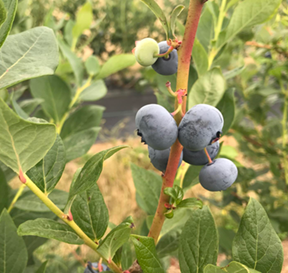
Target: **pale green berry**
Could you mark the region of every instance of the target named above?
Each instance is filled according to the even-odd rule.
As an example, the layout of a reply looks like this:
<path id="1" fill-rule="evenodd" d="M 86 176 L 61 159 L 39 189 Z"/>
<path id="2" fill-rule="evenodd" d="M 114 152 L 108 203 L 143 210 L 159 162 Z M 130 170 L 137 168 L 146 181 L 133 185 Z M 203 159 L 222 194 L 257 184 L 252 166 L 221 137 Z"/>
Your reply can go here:
<path id="1" fill-rule="evenodd" d="M 137 43 L 135 51 L 135 57 L 138 63 L 143 66 L 148 66 L 152 65 L 156 62 L 158 58 L 153 56 L 159 54 L 159 48 L 158 44 L 154 39 L 150 38 L 145 38 Z"/>

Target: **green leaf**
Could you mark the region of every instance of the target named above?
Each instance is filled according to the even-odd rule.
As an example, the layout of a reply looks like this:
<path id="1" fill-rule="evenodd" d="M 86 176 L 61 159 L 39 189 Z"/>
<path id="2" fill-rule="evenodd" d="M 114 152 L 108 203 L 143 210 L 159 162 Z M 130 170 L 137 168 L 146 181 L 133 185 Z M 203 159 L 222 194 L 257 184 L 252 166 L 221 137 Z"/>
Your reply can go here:
<path id="1" fill-rule="evenodd" d="M 195 209 L 197 208 L 202 209 L 203 207 L 203 202 L 201 200 L 194 198 L 189 198 L 182 200 L 177 206 L 177 208 L 191 208 Z"/>
<path id="2" fill-rule="evenodd" d="M 3 172 L 1 168 L 0 169 L 0 214 L 4 208 L 8 208 L 9 206 L 9 198 L 10 188 L 7 183 L 4 172 Z"/>
<path id="3" fill-rule="evenodd" d="M 204 270 L 204 273 L 221 273 L 225 272 L 232 273 L 259 273 L 261 272 L 251 269 L 250 269 L 244 265 L 237 262 L 233 261 L 226 266 L 221 268 L 211 264 L 206 266 Z"/>
<path id="4" fill-rule="evenodd" d="M 233 78 L 241 74 L 246 68 L 245 66 L 240 66 L 242 67 L 238 67 L 230 71 L 225 72 L 223 75 L 226 80 Z"/>
<path id="5" fill-rule="evenodd" d="M 208 104 L 214 106 L 216 106 L 221 99 L 224 94 L 226 87 L 226 82 L 219 67 L 214 67 L 209 71 L 197 80 L 193 86 L 188 96 L 189 109 L 194 106 L 198 104 Z"/>
<path id="6" fill-rule="evenodd" d="M 79 98 L 80 101 L 95 101 L 100 99 L 104 97 L 107 93 L 107 88 L 105 82 L 102 80 L 96 80 L 98 81 L 94 82 L 88 87 L 83 90 L 80 95 Z"/>
<path id="7" fill-rule="evenodd" d="M 73 38 L 73 42 L 76 46 L 76 43 L 79 37 L 83 32 L 85 30 L 90 28 L 93 18 L 92 6 L 91 3 L 87 2 L 80 8 L 76 15 L 76 23 L 73 28 L 72 31 Z"/>
<path id="8" fill-rule="evenodd" d="M 179 257 L 180 268 L 182 273 L 191 273 L 195 272 L 203 273 L 204 267 L 208 264 L 216 264 L 218 253 L 218 235 L 215 223 L 212 215 L 209 208 L 206 205 L 202 208 L 204 209 L 191 211 L 191 216 L 185 225 L 182 232 L 180 240 Z"/>
<path id="9" fill-rule="evenodd" d="M 35 220 L 30 220 L 25 222 L 18 227 L 18 235 L 23 236 L 32 236 L 30 235 L 42 237 L 50 239 L 53 239 L 70 244 L 80 245 L 84 243 L 80 237 L 75 233 L 73 229 L 66 224 L 54 221 L 55 220 L 39 218 Z"/>
<path id="10" fill-rule="evenodd" d="M 7 13 L 6 14 L 6 19 L 0 28 L 0 48 L 1 48 L 8 35 L 10 31 L 11 30 L 15 15 L 17 10 L 18 0 L 3 0 L 2 4 L 3 6 L 3 2 Z"/>
<path id="11" fill-rule="evenodd" d="M 7 12 L 4 4 L 2 0 L 0 0 L 0 29 L 2 25 L 5 21 L 7 17 Z"/>
<path id="12" fill-rule="evenodd" d="M 200 18 L 199 23 L 197 30 L 196 36 L 199 41 L 205 49 L 208 52 L 210 49 L 211 42 L 214 37 L 214 23 L 212 14 L 208 7 L 206 6 Z"/>
<path id="13" fill-rule="evenodd" d="M 161 177 L 154 172 L 143 169 L 132 163 L 131 164 L 132 175 L 136 191 L 136 199 L 137 203 L 146 213 L 150 215 L 154 215 L 156 211 L 161 190 L 162 185 L 162 181 Z"/>
<path id="14" fill-rule="evenodd" d="M 99 246 L 98 251 L 108 262 L 110 262 L 114 256 L 116 252 L 123 244 L 127 242 L 130 236 L 131 230 L 134 226 L 133 222 L 131 218 L 127 218 L 127 219 L 123 221 L 120 225 L 113 229 L 112 229 Z"/>
<path id="15" fill-rule="evenodd" d="M 128 240 L 128 242 L 124 243 L 122 247 L 121 246 L 122 252 L 121 251 L 122 256 L 121 261 L 121 265 L 123 270 L 128 270 L 128 269 L 132 264 L 135 259 L 131 249 L 131 245 Z"/>
<path id="16" fill-rule="evenodd" d="M 71 92 L 69 86 L 59 77 L 55 75 L 46 76 L 37 78 L 30 81 L 30 87 L 31 93 L 34 98 L 41 99 L 44 101 L 41 104 L 42 108 L 47 116 L 53 119 L 55 123 L 59 123 L 64 115 L 68 111 L 71 98 Z"/>
<path id="17" fill-rule="evenodd" d="M 32 114 L 35 109 L 43 102 L 43 99 L 29 99 L 25 100 L 21 101 L 20 100 L 19 105 L 23 110 L 28 115 Z"/>
<path id="18" fill-rule="evenodd" d="M 73 112 L 65 122 L 61 132 L 61 136 L 63 140 L 66 152 L 66 158 L 67 162 L 68 162 L 83 155 L 88 152 L 88 151 L 94 143 L 100 130 L 99 126 L 101 121 L 102 115 L 105 108 L 101 106 L 91 105 L 87 105 L 80 108 Z"/>
<path id="19" fill-rule="evenodd" d="M 205 267 L 203 272 L 206 273 L 223 273 L 223 270 L 220 268 L 214 265 L 208 264 L 210 265 L 208 265 Z"/>
<path id="20" fill-rule="evenodd" d="M 166 35 L 167 40 L 169 38 L 174 38 L 168 36 L 169 31 L 168 30 L 168 24 L 167 19 L 164 13 L 160 7 L 156 2 L 155 0 L 140 0 L 145 4 L 149 7 L 149 8 L 155 15 L 160 21 L 162 25 Z"/>
<path id="21" fill-rule="evenodd" d="M 85 67 L 87 72 L 90 76 L 94 76 L 98 74 L 100 70 L 100 65 L 98 59 L 94 56 L 90 56 L 85 62 Z"/>
<path id="22" fill-rule="evenodd" d="M 97 127 L 100 125 L 104 109 L 106 109 L 104 107 L 95 105 L 87 105 L 80 108 L 73 112 L 65 122 L 62 129 L 61 134 L 62 139 L 64 139 L 72 135 L 82 131 L 90 128 Z"/>
<path id="23" fill-rule="evenodd" d="M 38 77 L 40 76 L 53 74 L 55 69 L 58 64 L 58 49 L 56 40 L 53 31 L 46 27 L 37 27 L 21 33 L 9 36 L 0 51 L 0 89 L 9 87 L 25 80 Z"/>
<path id="24" fill-rule="evenodd" d="M 179 231 L 181 232 L 184 225 L 187 221 L 189 218 L 191 214 L 191 210 L 189 209 L 185 209 L 177 210 L 177 208 L 174 212 L 174 217 L 171 219 L 167 219 L 165 220 L 160 234 L 160 238 L 164 237 L 165 236 L 171 232 L 175 231 Z"/>
<path id="25" fill-rule="evenodd" d="M 70 47 L 72 47 L 73 39 L 72 31 L 76 23 L 71 19 L 65 24 L 64 31 L 64 38 L 66 42 L 69 46 Z"/>
<path id="26" fill-rule="evenodd" d="M 160 239 L 157 244 L 156 248 L 159 259 L 160 258 L 167 256 L 169 256 L 175 251 L 179 248 L 179 243 L 180 239 L 181 231 L 176 229 L 177 230 L 173 230 L 164 236 L 160 238 Z"/>
<path id="27" fill-rule="evenodd" d="M 183 182 L 183 189 L 186 190 L 190 188 L 199 183 L 199 174 L 203 166 L 189 166 L 189 167 L 186 173 L 185 174 Z"/>
<path id="28" fill-rule="evenodd" d="M 84 231 L 86 235 L 94 241 L 97 241 L 102 238 L 107 228 L 109 220 L 109 214 L 102 195 L 96 183 L 91 188 L 81 194 L 77 195 L 73 203 L 71 210 L 74 220 L 80 228 Z"/>
<path id="29" fill-rule="evenodd" d="M 103 64 L 99 73 L 96 78 L 97 79 L 102 79 L 107 77 L 117 72 L 135 64 L 136 60 L 134 55 L 132 54 L 121 54 L 119 55 L 115 55 L 108 59 L 108 61 Z"/>
<path id="30" fill-rule="evenodd" d="M 29 191 L 23 194 L 15 204 L 14 207 L 15 207 L 21 210 L 25 210 L 33 212 L 49 212 L 50 210 L 33 192 Z M 64 208 L 67 202 L 68 197 L 68 193 L 67 192 L 55 189 L 54 191 L 49 194 L 48 198 L 54 203 L 61 209 L 65 209 Z"/>
<path id="31" fill-rule="evenodd" d="M 17 229 L 10 216 L 8 212 L 4 209 L 0 217 L 0 273 L 22 273 L 27 264 L 28 256 L 25 244 L 22 238 L 17 235 Z"/>
<path id="32" fill-rule="evenodd" d="M 266 21 L 279 7 L 281 0 L 255 0 L 253 1 L 247 0 L 239 3 L 234 12 L 231 19 L 226 31 L 221 34 L 222 38 L 218 40 L 216 45 L 219 50 L 225 43 L 231 40 L 240 32 L 244 29 L 250 28 L 254 26 L 262 23 Z"/>
<path id="33" fill-rule="evenodd" d="M 56 134 L 55 125 L 44 123 L 35 123 L 23 120 L 18 117 L 1 98 L 0 101 L 0 160 L 18 174 L 21 168 L 24 173 L 31 168 L 44 157 L 55 141 Z M 19 134 L 20 130 L 22 134 Z"/>
<path id="34" fill-rule="evenodd" d="M 45 261 L 45 262 L 41 264 L 41 265 L 37 270 L 35 273 L 45 273 L 46 272 L 46 268 L 48 261 Z"/>
<path id="35" fill-rule="evenodd" d="M 228 131 L 232 125 L 234 120 L 235 114 L 235 108 L 236 110 L 234 95 L 235 89 L 233 88 L 229 88 L 224 94 L 224 95 L 221 100 L 216 107 L 217 107 L 222 114 L 224 119 L 224 125 L 222 131 L 223 135 L 225 135 Z"/>
<path id="36" fill-rule="evenodd" d="M 93 186 L 93 185 L 98 179 L 102 171 L 103 167 L 104 160 L 108 159 L 109 158 L 117 152 L 121 150 L 122 149 L 126 148 L 129 146 L 125 146 L 121 145 L 123 146 L 117 146 L 100 152 L 95 155 L 88 160 L 82 169 L 75 181 L 72 182 L 70 189 L 69 195 L 69 199 L 73 198 L 76 195 L 86 191 L 87 190 Z"/>
<path id="37" fill-rule="evenodd" d="M 203 76 L 206 73 L 208 69 L 208 55 L 205 49 L 196 37 L 195 39 L 194 44 L 192 52 L 192 57 L 199 77 Z"/>
<path id="38" fill-rule="evenodd" d="M 278 236 L 274 230 L 264 209 L 258 201 L 252 198 L 251 198 L 242 217 L 238 231 L 233 242 L 232 253 L 233 259 L 251 268 L 259 271 L 263 273 L 275 273 L 281 271 L 283 262 L 283 250 L 281 242 Z"/>
<path id="39" fill-rule="evenodd" d="M 131 235 L 131 238 L 135 248 L 137 259 L 138 262 L 142 269 L 144 273 L 165 273 L 164 269 L 163 268 L 157 255 L 154 240 L 153 238 L 135 235 Z"/>
<path id="40" fill-rule="evenodd" d="M 61 177 L 65 167 L 65 162 L 66 162 L 64 145 L 59 135 L 57 135 L 56 139 L 53 146 L 51 148 L 42 160 L 36 164 L 33 168 L 28 171 L 27 174 L 29 177 L 36 185 L 40 190 L 46 193 L 50 192 L 54 189 Z"/>
<path id="41" fill-rule="evenodd" d="M 65 42 L 62 39 L 58 38 L 58 43 L 61 50 L 64 56 L 66 57 L 70 64 L 72 68 L 76 79 L 76 83 L 79 88 L 82 84 L 84 71 L 83 66 L 81 61 L 74 52 L 72 52 Z"/>
<path id="42" fill-rule="evenodd" d="M 177 5 L 173 10 L 170 17 L 170 26 L 172 35 L 175 36 L 175 32 L 176 20 L 177 18 L 182 12 L 185 8 L 185 6 L 183 5 Z"/>
<path id="43" fill-rule="evenodd" d="M 17 115 L 23 119 L 28 119 L 29 117 L 22 109 L 14 99 L 12 99 L 11 102 L 11 104 L 14 110 L 17 114 Z"/>
<path id="44" fill-rule="evenodd" d="M 99 132 L 101 128 L 99 127 L 93 127 L 70 135 L 64 139 L 63 138 L 64 147 L 65 145 L 66 157 L 66 162 L 68 162 L 72 160 L 80 157 L 88 152 L 91 147 L 95 142 Z"/>

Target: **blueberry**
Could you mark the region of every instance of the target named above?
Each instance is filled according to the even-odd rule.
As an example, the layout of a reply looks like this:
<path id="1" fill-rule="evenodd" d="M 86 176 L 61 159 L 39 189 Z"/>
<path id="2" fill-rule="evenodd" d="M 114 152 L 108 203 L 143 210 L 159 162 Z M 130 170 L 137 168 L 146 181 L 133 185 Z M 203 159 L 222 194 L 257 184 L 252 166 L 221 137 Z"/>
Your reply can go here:
<path id="1" fill-rule="evenodd" d="M 154 55 L 159 54 L 159 48 L 157 43 L 154 39 L 150 38 L 145 38 L 144 40 L 138 41 L 135 50 L 135 57 L 138 63 L 143 66 L 149 66 L 153 64 L 157 61 L 158 57 L 154 57 Z"/>
<path id="2" fill-rule="evenodd" d="M 159 57 L 157 61 L 152 65 L 152 67 L 158 74 L 165 75 L 172 75 L 176 73 L 178 68 L 178 54 L 176 49 L 175 49 L 169 54 L 168 58 L 163 57 Z M 167 52 L 170 46 L 167 43 L 167 41 L 163 41 L 159 43 L 160 54 Z"/>
<path id="3" fill-rule="evenodd" d="M 165 150 L 169 148 L 173 145 L 177 138 L 178 130 L 177 125 L 174 119 L 170 113 L 163 107 L 159 105 L 155 104 L 151 104 L 144 106 L 137 112 L 135 120 L 137 130 L 138 134 L 142 137 L 142 141 L 146 143 L 151 147 L 156 150 Z"/>
<path id="4" fill-rule="evenodd" d="M 179 140 L 183 147 L 191 151 L 198 151 L 203 149 L 212 143 L 214 139 L 219 139 L 221 135 L 221 131 L 224 124 L 224 120 L 222 115 L 220 111 L 216 108 L 212 106 L 205 104 L 198 104 L 190 109 L 184 116 L 182 120 L 179 125 L 178 132 L 178 136 Z"/>
<path id="5" fill-rule="evenodd" d="M 148 146 L 149 156 L 151 162 L 155 168 L 163 172 L 163 174 L 166 170 L 166 169 L 168 162 L 170 152 L 170 148 L 161 151 L 157 150 L 154 149 Z M 181 165 L 183 157 L 183 153 L 182 151 L 179 162 L 178 167 Z"/>
<path id="6" fill-rule="evenodd" d="M 199 151 L 191 151 L 184 148 L 183 151 L 183 160 L 188 163 L 192 165 L 204 165 L 208 163 L 209 162 L 207 157 L 204 151 L 204 149 Z M 219 151 L 219 148 L 220 146 L 218 141 L 211 145 L 207 146 L 207 150 L 212 160 L 216 157 Z"/>
<path id="7" fill-rule="evenodd" d="M 272 56 L 270 51 L 269 51 L 265 53 L 264 57 L 270 59 L 272 59 Z"/>
<path id="8" fill-rule="evenodd" d="M 199 179 L 200 183 L 206 190 L 213 191 L 221 191 L 225 190 L 231 186 L 236 180 L 238 175 L 238 171 L 237 168 L 233 162 L 227 159 L 223 158 L 219 158 L 215 160 L 214 159 L 213 163 L 205 165 L 201 170 L 199 175 Z"/>
<path id="9" fill-rule="evenodd" d="M 92 268 L 98 268 L 98 264 L 97 262 L 93 263 L 88 262 L 88 264 L 86 268 L 85 269 L 84 273 L 98 273 L 99 271 Z M 105 264 L 101 264 L 102 266 L 103 271 L 102 272 L 106 271 L 110 271 L 110 270 Z"/>

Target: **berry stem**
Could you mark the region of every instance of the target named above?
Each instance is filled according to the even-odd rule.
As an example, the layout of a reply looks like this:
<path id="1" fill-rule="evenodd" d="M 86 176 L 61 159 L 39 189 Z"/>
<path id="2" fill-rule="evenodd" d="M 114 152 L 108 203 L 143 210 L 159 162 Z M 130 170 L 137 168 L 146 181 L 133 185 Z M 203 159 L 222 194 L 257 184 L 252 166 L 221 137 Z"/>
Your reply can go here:
<path id="1" fill-rule="evenodd" d="M 161 57 L 168 57 L 168 56 L 174 49 L 173 45 L 172 47 L 171 45 L 168 50 L 166 50 L 168 51 L 162 54 L 156 54 L 154 55 L 155 59 L 157 56 L 158 58 Z"/>
<path id="2" fill-rule="evenodd" d="M 210 164 L 214 162 L 212 161 L 210 156 L 207 150 L 207 148 L 204 148 L 204 151 L 208 159 L 209 163 Z"/>
<path id="3" fill-rule="evenodd" d="M 204 4 L 207 1 L 199 0 L 191 0 L 189 6 L 187 21 L 185 29 L 184 35 L 181 46 L 178 53 L 178 63 L 177 84 L 176 91 L 181 89 L 187 91 L 192 50 L 196 34 L 199 21 Z M 153 238 L 156 244 L 158 240 L 165 218 L 164 212 L 166 212 L 165 203 L 169 203 L 169 196 L 164 194 L 164 189 L 168 187 L 173 187 L 174 181 L 178 167 L 179 161 L 183 148 L 177 139 L 176 142 L 172 145 L 168 162 L 165 174 L 163 177 L 163 182 L 157 209 L 154 217 L 150 231 L 148 236 Z M 177 112 L 174 117 L 178 125 L 182 118 L 182 112 L 185 114 L 186 110 L 187 98 L 188 97 L 184 96 L 182 104 L 182 111 Z M 175 98 L 175 110 L 179 109 L 178 108 L 178 98 Z"/>

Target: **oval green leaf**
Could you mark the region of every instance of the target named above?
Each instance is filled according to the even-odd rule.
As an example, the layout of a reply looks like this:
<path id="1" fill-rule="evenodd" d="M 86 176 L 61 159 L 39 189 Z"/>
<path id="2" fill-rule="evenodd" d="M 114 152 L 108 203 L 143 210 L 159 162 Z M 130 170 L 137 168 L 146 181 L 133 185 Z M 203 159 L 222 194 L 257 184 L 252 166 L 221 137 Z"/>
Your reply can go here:
<path id="1" fill-rule="evenodd" d="M 259 271 L 263 273 L 274 273 L 281 272 L 283 261 L 283 249 L 281 241 L 273 228 L 265 211 L 261 204 L 255 199 L 251 198 L 242 217 L 238 231 L 233 242 L 232 253 L 233 259 L 251 268 Z"/>
<path id="2" fill-rule="evenodd" d="M 58 64 L 58 48 L 55 36 L 53 30 L 46 27 L 37 27 L 21 33 L 9 36 L 0 51 L 0 89 L 9 87 L 25 80 L 38 77 L 40 76 L 53 74 Z"/>
<path id="3" fill-rule="evenodd" d="M 54 125 L 46 123 L 35 123 L 21 119 L 16 115 L 2 99 L 0 99 L 0 160 L 18 174 L 22 168 L 23 174 L 38 163 L 45 155 L 53 145 L 56 137 L 56 130 Z"/>

